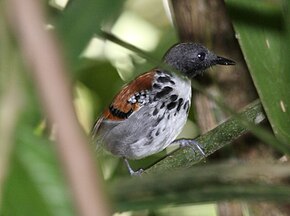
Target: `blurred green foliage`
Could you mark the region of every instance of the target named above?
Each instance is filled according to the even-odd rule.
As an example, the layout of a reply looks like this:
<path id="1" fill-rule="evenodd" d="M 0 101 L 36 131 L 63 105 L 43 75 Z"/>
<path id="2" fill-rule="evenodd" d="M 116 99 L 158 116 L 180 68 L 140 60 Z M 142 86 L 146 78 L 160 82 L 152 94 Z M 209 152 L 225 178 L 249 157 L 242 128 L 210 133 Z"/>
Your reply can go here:
<path id="1" fill-rule="evenodd" d="M 73 67 L 77 66 L 78 61 L 80 54 L 88 43 L 94 34 L 99 32 L 104 24 L 108 24 L 104 22 L 114 22 L 117 17 L 122 9 L 123 1 L 117 0 L 108 1 L 98 0 L 73 0 L 68 2 L 68 4 L 62 14 L 57 18 L 56 27 L 60 34 L 59 35 L 62 41 L 67 55 Z"/>
<path id="2" fill-rule="evenodd" d="M 135 11 L 144 20 L 159 30 L 158 44 L 148 52 L 157 62 L 169 47 L 177 41 L 174 29 L 167 20 L 161 2 L 157 3 L 142 1 L 92 0 L 70 0 L 66 8 L 50 14 L 49 20 L 54 20 L 50 24 L 54 26 L 58 35 L 66 57 L 73 81 L 76 86 L 80 83 L 87 92 L 91 95 L 92 101 L 79 112 L 87 113 L 93 109 L 91 120 L 86 127 L 90 127 L 93 122 L 101 112 L 102 108 L 108 105 L 113 96 L 125 82 L 121 79 L 123 71 L 115 65 L 115 59 L 110 55 L 117 51 L 118 46 L 108 47 L 108 42 L 103 37 L 102 50 L 102 58 L 98 57 L 88 59 L 81 56 L 93 37 L 101 36 L 101 29 L 109 30 L 113 28 L 115 21 L 127 10 Z M 46 125 L 31 78 L 25 75 L 25 69 L 19 61 L 16 74 L 21 81 L 25 101 L 14 136 L 14 145 L 10 160 L 9 170 L 3 190 L 0 215 L 7 216 L 30 215 L 75 215 L 71 202 L 67 186 L 53 147 L 53 129 Z M 289 85 L 290 77 L 289 48 L 290 44 L 289 29 L 289 3 L 285 0 L 286 9 L 281 6 L 278 1 L 260 1 L 228 0 L 227 2 L 229 12 L 233 17 L 236 33 L 255 84 L 269 120 L 274 131 L 278 138 L 289 143 L 290 126 L 289 119 L 290 95 Z M 135 59 L 136 53 L 130 52 L 122 59 L 118 59 L 119 62 L 129 62 L 134 67 L 126 77 L 126 81 L 132 79 L 135 75 L 151 69 L 155 63 L 141 59 Z M 111 169 L 107 177 L 112 182 L 127 173 L 123 165 L 111 158 L 103 162 L 105 169 Z M 13 40 L 5 41 L 5 46 L 1 46 L 1 63 L 12 64 L 11 55 L 19 55 L 19 50 Z M 251 190 L 253 200 L 255 196 L 255 185 L 250 188 L 223 185 L 221 189 L 228 193 L 237 189 L 241 192 Z M 1 67 L 1 90 L 0 101 L 2 98 L 3 90 L 7 85 L 2 78 L 7 77 L 10 72 L 7 68 Z M 137 162 L 137 166 L 148 165 L 158 157 L 166 154 L 164 152 L 159 155 Z M 206 206 L 195 212 L 197 216 L 201 211 L 206 215 L 213 215 L 214 202 L 208 212 Z M 274 192 L 268 194 L 269 198 L 280 200 Z M 205 200 L 206 193 L 202 193 L 195 201 Z M 161 215 L 168 210 L 164 209 L 152 214 Z M 1 28 L 1 40 L 5 32 L 10 36 L 6 29 Z M 221 200 L 227 197 L 220 193 L 220 197 L 210 201 Z M 281 112 L 281 99 L 282 101 L 287 112 Z M 214 183 L 211 189 L 218 189 L 221 185 Z M 140 209 L 148 207 L 141 204 L 134 209 Z M 148 11 L 152 13 L 152 18 L 148 17 Z M 51 6 L 46 4 L 47 9 L 51 11 Z M 234 199 L 238 197 L 233 194 L 230 198 Z M 140 48 L 146 50 L 146 46 Z M 199 176 L 199 172 L 193 175 Z M 184 194 L 178 194 L 181 198 Z M 270 47 L 266 47 L 269 42 Z"/>

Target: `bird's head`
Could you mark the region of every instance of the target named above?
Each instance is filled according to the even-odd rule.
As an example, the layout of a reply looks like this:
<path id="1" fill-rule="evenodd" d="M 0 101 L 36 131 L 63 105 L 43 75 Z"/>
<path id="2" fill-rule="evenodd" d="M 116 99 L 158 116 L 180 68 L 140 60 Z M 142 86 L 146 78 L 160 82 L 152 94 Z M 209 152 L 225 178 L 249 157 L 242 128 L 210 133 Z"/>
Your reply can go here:
<path id="1" fill-rule="evenodd" d="M 168 50 L 163 59 L 165 63 L 189 77 L 192 78 L 201 73 L 208 68 L 214 65 L 233 65 L 236 63 L 229 59 L 222 57 L 216 55 L 203 46 L 199 44 L 193 43 L 181 43 L 174 46 Z"/>

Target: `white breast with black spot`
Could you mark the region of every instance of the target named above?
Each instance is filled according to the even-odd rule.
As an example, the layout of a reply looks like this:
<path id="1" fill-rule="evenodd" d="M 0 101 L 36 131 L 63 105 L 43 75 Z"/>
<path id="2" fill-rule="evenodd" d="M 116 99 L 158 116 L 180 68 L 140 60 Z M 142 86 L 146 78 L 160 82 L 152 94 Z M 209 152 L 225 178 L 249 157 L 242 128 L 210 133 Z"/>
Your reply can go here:
<path id="1" fill-rule="evenodd" d="M 187 119 L 191 101 L 191 83 L 188 78 L 162 72 L 157 72 L 153 84 L 152 91 L 150 97 L 150 102 L 143 108 L 145 109 L 143 119 L 144 124 L 152 126 L 148 129 L 144 129 L 145 136 L 137 142 L 131 144 L 130 149 L 134 158 L 141 158 L 161 151 L 169 145 L 171 144 L 181 131 L 185 124 Z M 150 120 L 150 124 L 145 123 Z"/>

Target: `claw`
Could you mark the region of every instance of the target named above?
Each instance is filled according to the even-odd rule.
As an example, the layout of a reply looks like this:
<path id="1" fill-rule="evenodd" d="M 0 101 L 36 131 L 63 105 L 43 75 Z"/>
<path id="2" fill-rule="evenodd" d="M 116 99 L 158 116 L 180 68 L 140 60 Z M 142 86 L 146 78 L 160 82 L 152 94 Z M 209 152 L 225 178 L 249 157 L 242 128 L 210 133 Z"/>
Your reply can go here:
<path id="1" fill-rule="evenodd" d="M 124 157 L 124 161 L 129 172 L 131 176 L 141 176 L 141 174 L 145 171 L 142 169 L 140 169 L 136 171 L 133 170 L 130 165 L 127 159 L 125 158 Z"/>
<path id="2" fill-rule="evenodd" d="M 195 152 L 197 149 L 203 156 L 207 156 L 206 155 L 199 143 L 197 141 L 190 139 L 181 139 L 173 141 L 176 143 L 179 143 L 181 148 L 188 147 L 189 147 Z"/>

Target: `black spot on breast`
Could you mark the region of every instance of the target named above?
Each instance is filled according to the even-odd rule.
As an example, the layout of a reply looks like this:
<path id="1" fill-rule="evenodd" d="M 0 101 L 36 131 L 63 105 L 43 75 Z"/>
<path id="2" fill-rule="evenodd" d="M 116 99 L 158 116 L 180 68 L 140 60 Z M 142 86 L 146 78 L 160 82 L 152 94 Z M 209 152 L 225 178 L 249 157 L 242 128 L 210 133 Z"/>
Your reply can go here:
<path id="1" fill-rule="evenodd" d="M 176 101 L 178 97 L 176 94 L 174 94 L 170 96 L 170 100 L 172 101 Z"/>
<path id="2" fill-rule="evenodd" d="M 153 127 L 155 127 L 160 123 L 163 118 L 164 117 L 160 117 L 154 122 Z"/>
<path id="3" fill-rule="evenodd" d="M 188 101 L 184 104 L 183 109 L 187 111 L 185 112 L 188 113 L 190 108 L 189 103 L 189 101 Z"/>
<path id="4" fill-rule="evenodd" d="M 178 100 L 177 111 L 179 112 L 181 107 L 183 103 L 183 98 L 181 98 Z"/>
<path id="5" fill-rule="evenodd" d="M 151 145 L 151 144 L 153 140 L 153 131 L 155 130 L 150 130 L 152 131 L 148 132 L 147 137 L 148 141 L 143 145 L 146 146 Z"/>
<path id="6" fill-rule="evenodd" d="M 160 129 L 158 129 L 155 134 L 155 136 L 158 136 L 160 133 Z"/>
<path id="7" fill-rule="evenodd" d="M 156 107 L 153 112 L 153 116 L 157 115 L 159 111 Z"/>
<path id="8" fill-rule="evenodd" d="M 163 74 L 163 72 L 159 70 L 156 70 L 156 73 L 159 75 Z"/>
<path id="9" fill-rule="evenodd" d="M 172 80 L 170 80 L 170 83 L 174 85 L 175 85 L 175 82 Z"/>
<path id="10" fill-rule="evenodd" d="M 156 83 L 154 83 L 153 86 L 153 88 L 160 89 L 161 89 L 161 85 Z"/>
<path id="11" fill-rule="evenodd" d="M 159 99 L 170 93 L 173 89 L 173 88 L 169 86 L 165 86 L 161 91 L 156 94 L 155 99 Z"/>
<path id="12" fill-rule="evenodd" d="M 170 110 L 174 108 L 177 104 L 176 102 L 172 102 L 167 105 L 167 109 Z"/>
<path id="13" fill-rule="evenodd" d="M 183 109 L 186 110 L 189 104 L 189 101 L 186 101 L 184 104 Z"/>
<path id="14" fill-rule="evenodd" d="M 165 104 L 165 103 L 164 101 L 160 107 L 160 109 L 164 108 Z"/>
<path id="15" fill-rule="evenodd" d="M 170 114 L 168 114 L 167 118 L 169 121 L 170 118 Z"/>
<path id="16" fill-rule="evenodd" d="M 171 81 L 171 78 L 167 76 L 161 76 L 157 78 L 157 82 L 166 83 Z"/>

